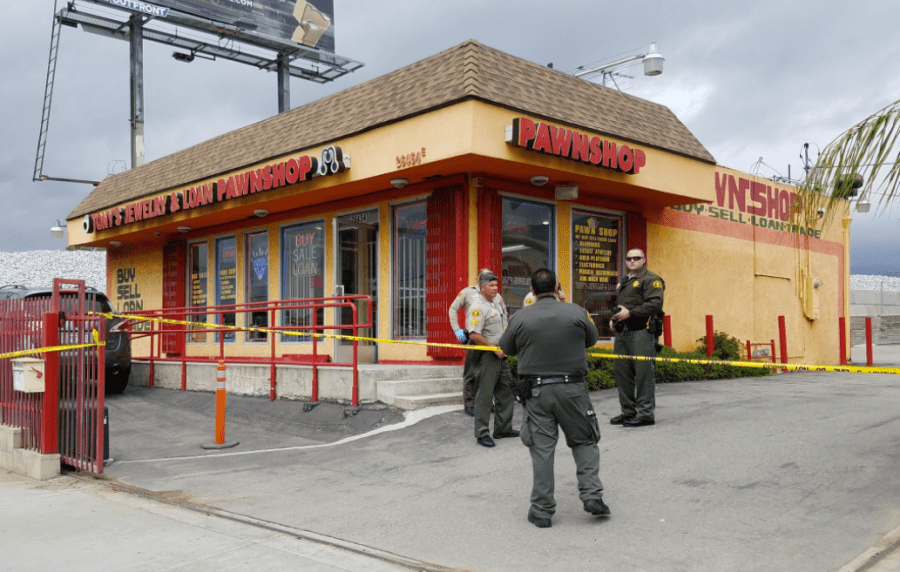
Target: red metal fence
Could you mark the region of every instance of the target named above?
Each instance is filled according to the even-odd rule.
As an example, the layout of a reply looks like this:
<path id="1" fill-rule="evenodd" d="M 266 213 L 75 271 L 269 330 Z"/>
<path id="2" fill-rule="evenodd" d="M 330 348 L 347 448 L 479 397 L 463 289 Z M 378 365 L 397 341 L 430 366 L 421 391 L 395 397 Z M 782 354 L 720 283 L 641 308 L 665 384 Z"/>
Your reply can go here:
<path id="1" fill-rule="evenodd" d="M 210 362 L 222 360 L 228 363 L 266 363 L 270 369 L 270 400 L 277 399 L 276 363 L 312 365 L 312 402 L 318 401 L 318 368 L 323 367 L 353 367 L 353 380 L 351 402 L 356 407 L 359 399 L 358 358 L 358 341 L 353 339 L 351 360 L 347 362 L 329 361 L 327 355 L 318 353 L 322 335 L 331 335 L 361 337 L 361 330 L 374 328 L 372 312 L 373 303 L 370 295 L 347 295 L 336 297 L 325 297 L 223 305 L 170 308 L 129 312 L 127 316 L 139 316 L 147 320 L 133 319 L 127 321 L 126 328 L 132 328 L 131 340 L 150 337 L 150 353 L 146 356 L 135 355 L 133 359 L 148 360 L 150 372 L 149 387 L 154 385 L 154 364 L 161 361 L 181 363 L 182 380 L 181 389 L 186 390 L 186 363 Z M 206 343 L 208 335 L 219 347 L 219 356 L 207 357 L 180 355 L 165 355 L 165 339 L 169 336 L 193 336 L 195 342 Z M 270 356 L 263 358 L 240 355 L 240 349 L 233 349 L 228 337 L 242 334 L 256 337 L 258 342 L 268 344 Z M 325 323 L 323 310 L 349 309 L 352 322 L 343 324 Z M 275 344 L 280 337 L 311 342 L 308 354 L 296 354 L 294 347 Z M 149 329 L 137 331 L 136 324 L 149 324 Z M 358 307 L 361 303 L 366 316 L 360 317 Z M 248 326 L 238 326 L 242 322 Z"/>

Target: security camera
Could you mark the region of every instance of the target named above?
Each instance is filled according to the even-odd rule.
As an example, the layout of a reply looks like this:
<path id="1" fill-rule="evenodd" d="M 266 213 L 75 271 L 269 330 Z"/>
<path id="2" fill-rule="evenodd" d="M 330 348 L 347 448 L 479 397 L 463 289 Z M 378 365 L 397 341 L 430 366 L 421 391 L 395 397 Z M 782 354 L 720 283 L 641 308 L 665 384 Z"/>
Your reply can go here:
<path id="1" fill-rule="evenodd" d="M 826 212 L 826 210 L 824 207 L 818 209 L 817 213 L 820 218 L 824 216 Z"/>

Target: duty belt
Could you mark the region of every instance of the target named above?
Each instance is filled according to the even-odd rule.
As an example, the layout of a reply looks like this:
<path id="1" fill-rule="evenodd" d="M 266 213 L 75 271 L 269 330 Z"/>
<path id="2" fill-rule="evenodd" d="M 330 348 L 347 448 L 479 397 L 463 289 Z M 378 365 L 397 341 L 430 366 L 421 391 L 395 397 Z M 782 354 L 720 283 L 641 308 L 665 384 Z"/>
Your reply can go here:
<path id="1" fill-rule="evenodd" d="M 523 375 L 521 377 L 529 382 L 534 386 L 538 386 L 561 383 L 571 383 L 584 382 L 584 376 L 582 375 L 545 376 Z"/>

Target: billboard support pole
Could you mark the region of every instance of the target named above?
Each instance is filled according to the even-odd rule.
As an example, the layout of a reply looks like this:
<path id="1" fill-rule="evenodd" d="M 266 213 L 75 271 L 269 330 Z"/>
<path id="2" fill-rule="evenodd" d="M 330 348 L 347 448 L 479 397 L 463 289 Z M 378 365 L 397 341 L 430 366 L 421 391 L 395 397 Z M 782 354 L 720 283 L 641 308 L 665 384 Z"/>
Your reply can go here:
<path id="1" fill-rule="evenodd" d="M 284 113 L 290 110 L 290 64 L 286 57 L 282 56 L 278 58 L 277 72 L 278 76 L 278 114 Z"/>
<path id="2" fill-rule="evenodd" d="M 143 74 L 143 18 L 138 16 L 131 19 L 129 23 L 130 63 L 131 126 L 131 169 L 143 165 L 145 161 L 144 138 L 144 97 Z"/>

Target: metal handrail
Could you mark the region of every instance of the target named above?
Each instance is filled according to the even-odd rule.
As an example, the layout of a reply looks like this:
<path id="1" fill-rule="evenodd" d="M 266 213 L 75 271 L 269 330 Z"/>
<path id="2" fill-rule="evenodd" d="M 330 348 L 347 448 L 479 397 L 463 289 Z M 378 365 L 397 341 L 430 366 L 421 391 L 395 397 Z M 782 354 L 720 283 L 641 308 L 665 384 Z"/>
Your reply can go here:
<path id="1" fill-rule="evenodd" d="M 150 373 L 149 387 L 153 387 L 154 363 L 158 361 L 180 361 L 182 372 L 181 389 L 186 391 L 186 366 L 188 362 L 199 362 L 211 359 L 197 356 L 189 357 L 185 352 L 176 359 L 162 357 L 163 335 L 185 335 L 198 332 L 197 327 L 188 324 L 191 316 L 213 316 L 218 323 L 203 327 L 218 334 L 219 355 L 217 359 L 226 361 L 224 333 L 230 331 L 265 331 L 269 334 L 270 355 L 268 359 L 270 370 L 270 400 L 276 399 L 276 364 L 289 362 L 284 358 L 276 357 L 276 333 L 307 332 L 306 337 L 310 337 L 312 342 L 312 402 L 318 402 L 318 367 L 353 367 L 353 378 L 351 402 L 354 407 L 358 405 L 359 384 L 358 361 L 358 339 L 360 330 L 374 327 L 372 315 L 372 297 L 368 295 L 346 295 L 340 296 L 198 306 L 190 306 L 129 312 L 127 316 L 140 316 L 150 323 L 150 331 L 131 331 L 131 325 L 145 320 L 127 317 L 122 327 L 134 340 L 146 337 L 151 337 L 149 361 Z M 320 363 L 318 359 L 318 341 L 326 330 L 352 330 L 353 345 L 351 362 L 340 362 Z M 222 324 L 225 315 L 267 311 L 269 327 L 261 328 Z M 317 311 L 334 308 L 350 308 L 352 316 L 352 324 L 317 324 Z M 277 312 L 308 310 L 311 315 L 311 323 L 306 325 L 277 326 Z M 367 314 L 365 323 L 359 322 L 357 305 L 359 301 L 367 301 Z M 247 361 L 248 356 L 229 355 L 227 360 L 232 362 Z M 161 320 L 182 322 L 179 328 Z"/>

